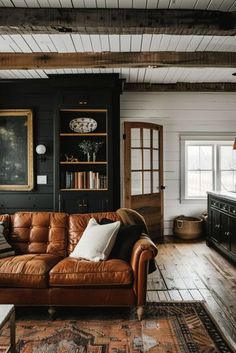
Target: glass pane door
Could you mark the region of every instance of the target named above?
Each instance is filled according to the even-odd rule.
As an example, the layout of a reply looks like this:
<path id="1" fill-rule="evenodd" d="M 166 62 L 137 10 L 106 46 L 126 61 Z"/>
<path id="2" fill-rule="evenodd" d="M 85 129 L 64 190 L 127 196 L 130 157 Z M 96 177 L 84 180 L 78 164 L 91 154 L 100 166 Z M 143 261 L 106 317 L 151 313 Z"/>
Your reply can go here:
<path id="1" fill-rule="evenodd" d="M 162 240 L 163 234 L 163 157 L 162 126 L 149 123 L 125 122 L 124 127 L 124 177 L 124 206 L 135 210 L 142 214 L 146 221 L 148 227 L 149 233 L 153 240 Z"/>
<path id="2" fill-rule="evenodd" d="M 159 179 L 160 175 L 159 170 L 159 155 L 160 151 L 159 140 L 160 142 L 159 134 L 159 130 L 144 128 L 140 127 L 140 128 L 135 127 L 131 129 L 131 195 L 139 195 L 159 192 L 159 186 L 160 184 Z"/>

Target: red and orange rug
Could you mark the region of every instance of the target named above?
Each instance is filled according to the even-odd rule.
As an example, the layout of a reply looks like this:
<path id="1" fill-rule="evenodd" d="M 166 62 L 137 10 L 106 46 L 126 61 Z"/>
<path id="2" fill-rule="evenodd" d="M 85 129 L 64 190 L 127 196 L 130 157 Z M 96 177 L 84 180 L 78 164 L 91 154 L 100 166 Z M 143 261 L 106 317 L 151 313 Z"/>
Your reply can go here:
<path id="1" fill-rule="evenodd" d="M 33 319 L 29 318 L 17 320 L 17 353 L 146 353 L 232 353 L 236 351 L 229 345 L 209 314 L 202 302 L 187 302 L 165 303 L 152 303 L 147 305 L 144 319 L 139 323 L 133 313 L 116 309 L 112 311 L 107 309 L 99 310 L 89 309 L 89 314 L 84 308 L 79 315 L 78 309 L 76 316 L 71 311 L 60 313 L 58 318 L 53 321 L 43 318 Z"/>

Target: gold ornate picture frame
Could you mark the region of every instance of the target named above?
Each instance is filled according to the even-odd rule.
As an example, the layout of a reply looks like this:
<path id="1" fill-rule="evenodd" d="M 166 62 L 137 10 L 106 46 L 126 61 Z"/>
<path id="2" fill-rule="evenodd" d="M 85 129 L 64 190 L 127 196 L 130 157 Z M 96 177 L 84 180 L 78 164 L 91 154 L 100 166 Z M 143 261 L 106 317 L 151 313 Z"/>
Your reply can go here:
<path id="1" fill-rule="evenodd" d="M 0 190 L 13 191 L 29 191 L 33 189 L 34 185 L 33 160 L 33 116 L 31 110 L 21 109 L 15 110 L 0 110 Z"/>

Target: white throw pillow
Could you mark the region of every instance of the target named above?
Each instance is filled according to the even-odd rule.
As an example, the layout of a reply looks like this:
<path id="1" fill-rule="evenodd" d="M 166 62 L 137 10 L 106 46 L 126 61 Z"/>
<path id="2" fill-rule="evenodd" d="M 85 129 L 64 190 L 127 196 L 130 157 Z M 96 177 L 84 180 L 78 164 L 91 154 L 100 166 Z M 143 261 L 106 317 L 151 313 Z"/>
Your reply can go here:
<path id="1" fill-rule="evenodd" d="M 115 222 L 103 225 L 98 224 L 94 218 L 91 218 L 89 221 L 87 226 L 83 233 L 83 234 L 78 243 L 73 251 L 70 255 L 70 257 L 81 258 L 97 262 L 101 260 L 106 260 L 110 254 L 116 240 L 116 237 L 120 227 L 120 221 Z"/>

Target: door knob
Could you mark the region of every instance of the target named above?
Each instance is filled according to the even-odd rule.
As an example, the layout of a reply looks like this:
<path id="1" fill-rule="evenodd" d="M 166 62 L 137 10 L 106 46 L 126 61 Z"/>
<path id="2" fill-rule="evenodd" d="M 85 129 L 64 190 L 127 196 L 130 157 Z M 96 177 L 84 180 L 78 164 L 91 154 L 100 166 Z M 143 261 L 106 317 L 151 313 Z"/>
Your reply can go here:
<path id="1" fill-rule="evenodd" d="M 160 188 L 161 190 L 165 190 L 163 189 L 167 188 L 163 185 L 161 185 Z"/>

